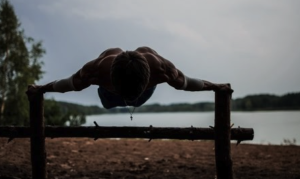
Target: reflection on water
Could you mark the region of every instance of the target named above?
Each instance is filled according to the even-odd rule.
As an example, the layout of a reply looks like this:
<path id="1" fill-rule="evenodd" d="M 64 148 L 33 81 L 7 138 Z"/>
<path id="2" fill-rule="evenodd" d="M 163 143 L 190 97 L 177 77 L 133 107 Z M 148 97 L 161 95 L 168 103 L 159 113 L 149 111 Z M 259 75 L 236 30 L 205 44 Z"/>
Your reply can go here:
<path id="1" fill-rule="evenodd" d="M 293 143 L 300 144 L 300 111 L 280 111 L 276 112 L 231 112 L 231 122 L 235 124 L 234 127 L 254 128 L 254 141 L 247 141 L 247 143 L 266 144 L 284 144 Z M 96 121 L 101 126 L 126 126 L 143 127 L 151 125 L 155 127 L 208 127 L 214 125 L 214 112 L 182 112 L 178 113 L 141 113 L 133 114 L 133 119 L 131 122 L 129 113 L 117 114 L 111 114 L 87 116 L 87 122 L 84 126 L 94 126 L 93 122 Z"/>

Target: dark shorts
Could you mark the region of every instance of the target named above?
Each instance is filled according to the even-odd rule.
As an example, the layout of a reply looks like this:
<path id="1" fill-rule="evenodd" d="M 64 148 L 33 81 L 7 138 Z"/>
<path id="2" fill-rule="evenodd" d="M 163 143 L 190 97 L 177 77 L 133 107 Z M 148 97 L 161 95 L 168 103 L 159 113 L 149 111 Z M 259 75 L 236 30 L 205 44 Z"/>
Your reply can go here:
<path id="1" fill-rule="evenodd" d="M 136 100 L 138 101 L 131 102 L 127 102 L 127 105 L 125 103 L 124 99 L 119 95 L 113 93 L 100 86 L 99 86 L 98 90 L 98 94 L 104 108 L 108 109 L 119 106 L 130 106 L 138 107 L 142 105 L 151 97 L 154 92 L 156 88 L 156 86 L 155 86 L 144 91 L 142 95 Z"/>

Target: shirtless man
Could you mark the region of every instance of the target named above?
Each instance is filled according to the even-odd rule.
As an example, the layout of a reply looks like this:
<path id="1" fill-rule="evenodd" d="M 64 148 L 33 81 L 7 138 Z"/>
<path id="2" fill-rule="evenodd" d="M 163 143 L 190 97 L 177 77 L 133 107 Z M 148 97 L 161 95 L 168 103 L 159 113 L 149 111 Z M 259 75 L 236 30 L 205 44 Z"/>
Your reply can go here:
<path id="1" fill-rule="evenodd" d="M 104 108 L 108 109 L 119 106 L 132 106 L 137 107 L 142 105 L 150 98 L 158 84 L 167 82 L 171 86 L 178 90 L 193 91 L 203 91 L 212 90 L 216 91 L 221 90 L 228 90 L 232 91 L 229 84 L 216 84 L 203 80 L 187 77 L 168 60 L 159 55 L 156 51 L 148 47 L 140 47 L 133 51 L 124 51 L 119 48 L 114 48 L 108 49 L 101 53 L 99 57 L 87 63 L 73 75 L 68 78 L 54 81 L 45 85 L 30 85 L 27 91 L 38 91 L 43 93 L 48 92 L 57 92 L 80 91 L 92 85 L 99 85 L 98 93 Z"/>

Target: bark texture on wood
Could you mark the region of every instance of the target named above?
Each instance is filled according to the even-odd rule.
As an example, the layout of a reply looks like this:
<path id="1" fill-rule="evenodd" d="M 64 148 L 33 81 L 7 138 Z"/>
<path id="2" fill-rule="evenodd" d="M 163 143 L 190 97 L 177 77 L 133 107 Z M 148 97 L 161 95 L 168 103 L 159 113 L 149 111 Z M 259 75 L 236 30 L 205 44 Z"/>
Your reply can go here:
<path id="1" fill-rule="evenodd" d="M 215 133 L 214 129 L 210 128 L 174 128 L 152 127 L 93 127 L 61 127 L 45 126 L 45 137 L 55 138 L 66 137 L 77 137 L 100 138 L 141 138 L 164 139 L 176 139 L 201 140 L 215 140 Z M 0 137 L 17 138 L 27 138 L 31 136 L 31 127 L 0 127 Z M 243 141 L 246 140 L 252 140 L 254 132 L 252 128 L 231 128 L 231 140 Z"/>
<path id="2" fill-rule="evenodd" d="M 46 179 L 46 161 L 45 140 L 45 134 L 43 114 L 43 94 L 41 93 L 36 93 L 34 94 L 28 94 L 28 96 L 30 103 L 30 122 L 31 144 L 31 151 L 32 173 L 32 178 L 35 179 Z"/>
<path id="3" fill-rule="evenodd" d="M 230 143 L 231 135 L 230 108 L 231 94 L 233 92 L 225 91 L 219 91 L 215 93 L 215 127 L 214 125 L 215 133 L 215 152 L 216 168 L 217 178 L 220 179 L 232 179 L 233 177 L 232 163 L 231 154 L 231 147 Z"/>

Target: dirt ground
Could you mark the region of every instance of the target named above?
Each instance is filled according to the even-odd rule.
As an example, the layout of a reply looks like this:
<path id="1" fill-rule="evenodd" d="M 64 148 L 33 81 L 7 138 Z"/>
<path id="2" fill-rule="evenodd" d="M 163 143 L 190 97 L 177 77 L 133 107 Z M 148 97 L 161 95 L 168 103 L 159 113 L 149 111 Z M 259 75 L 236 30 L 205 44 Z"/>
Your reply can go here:
<path id="1" fill-rule="evenodd" d="M 190 179 L 203 178 L 211 179 L 215 178 L 215 172 L 214 143 L 210 141 L 191 141 L 169 140 L 153 140 L 149 142 L 146 140 L 128 139 L 116 140 L 106 140 L 98 139 L 97 141 L 87 138 L 63 138 L 59 139 L 46 139 L 47 163 L 47 174 L 49 179 L 142 179 L 146 178 L 157 179 L 167 178 L 174 179 Z M 300 179 L 300 146 L 281 146 L 241 144 L 238 146 L 232 145 L 232 155 L 234 174 L 236 179 Z M 0 138 L 0 179 L 16 179 L 20 178 L 25 179 L 31 178 L 30 145 L 29 139 L 15 139 L 8 144 L 6 138 Z"/>

